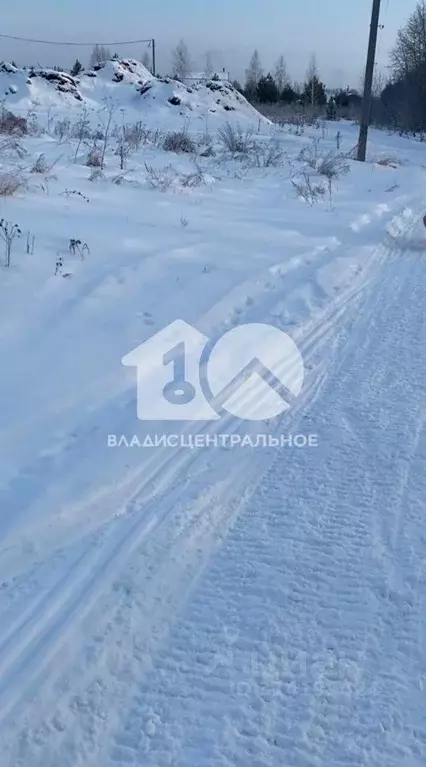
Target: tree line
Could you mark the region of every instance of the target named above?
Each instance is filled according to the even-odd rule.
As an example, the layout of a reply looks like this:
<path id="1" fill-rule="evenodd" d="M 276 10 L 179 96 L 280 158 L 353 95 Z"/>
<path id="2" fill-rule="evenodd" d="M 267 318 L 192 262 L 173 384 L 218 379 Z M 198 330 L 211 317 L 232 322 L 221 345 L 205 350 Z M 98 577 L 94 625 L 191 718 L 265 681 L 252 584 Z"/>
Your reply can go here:
<path id="1" fill-rule="evenodd" d="M 381 112 L 380 117 L 381 121 L 398 131 L 426 134 L 426 0 L 420 0 L 404 26 L 398 32 L 396 42 L 390 56 L 391 77 L 381 93 Z"/>
<path id="2" fill-rule="evenodd" d="M 403 133 L 414 133 L 426 138 L 426 0 L 418 0 L 415 8 L 402 28 L 398 31 L 396 41 L 390 55 L 389 75 L 387 81 L 376 71 L 373 88 L 372 121 Z M 361 98 L 357 91 L 343 90 L 334 91 L 327 99 L 327 89 L 319 74 L 314 56 L 311 60 L 303 84 L 292 83 L 289 77 L 284 56 L 280 56 L 273 71 L 265 74 L 262 67 L 259 53 L 257 49 L 253 54 L 245 74 L 244 87 L 235 80 L 234 85 L 251 101 L 260 103 L 311 104 L 318 107 L 326 107 L 325 112 L 330 119 L 334 118 L 339 107 L 360 106 Z"/>
<path id="3" fill-rule="evenodd" d="M 252 102 L 273 104 L 279 102 L 290 104 L 297 102 L 314 106 L 325 106 L 327 102 L 327 96 L 326 87 L 320 76 L 315 56 L 311 58 L 303 84 L 292 83 L 288 73 L 285 57 L 281 55 L 278 59 L 272 72 L 270 71 L 265 74 L 261 63 L 260 55 L 257 48 L 252 55 L 245 73 L 245 82 L 243 88 L 238 81 L 234 81 L 234 85 Z"/>
<path id="4" fill-rule="evenodd" d="M 376 76 L 372 112 L 373 122 L 388 126 L 398 131 L 426 134 L 426 0 L 418 0 L 415 8 L 402 28 L 398 31 L 396 42 L 390 56 L 389 78 L 387 82 Z M 233 81 L 234 86 L 252 102 L 262 104 L 298 104 L 324 108 L 328 117 L 333 118 L 338 107 L 359 106 L 360 97 L 355 90 L 337 90 L 330 95 L 320 75 L 315 56 L 311 58 L 303 83 L 291 82 L 284 55 L 280 55 L 272 71 L 265 72 L 262 65 L 259 50 L 254 50 L 245 73 L 244 86 L 237 80 Z M 184 40 L 180 40 L 171 55 L 171 76 L 183 81 L 194 71 L 189 50 Z M 119 58 L 118 54 L 101 45 L 95 45 L 91 53 L 89 62 L 90 68 L 95 67 L 110 59 Z M 212 53 L 206 52 L 203 73 L 206 78 L 215 77 Z M 72 75 L 78 76 L 83 69 L 82 64 L 77 58 L 70 71 Z M 142 62 L 149 70 L 151 66 L 150 54 L 146 50 L 141 57 Z"/>
<path id="5" fill-rule="evenodd" d="M 252 55 L 245 73 L 244 86 L 237 80 L 231 81 L 235 88 L 254 104 L 269 104 L 300 105 L 324 108 L 329 119 L 335 119 L 339 108 L 345 109 L 358 106 L 361 98 L 356 92 L 349 89 L 335 89 L 332 94 L 328 95 L 326 86 L 320 75 L 315 55 L 311 57 L 303 83 L 292 82 L 288 73 L 286 62 L 284 55 L 280 55 L 272 71 L 264 72 L 259 52 L 256 48 Z M 181 40 L 172 53 L 172 63 L 171 76 L 184 82 L 194 71 L 190 53 L 185 41 Z M 211 77 L 215 78 L 212 54 L 207 51 L 202 75 L 207 79 Z"/>

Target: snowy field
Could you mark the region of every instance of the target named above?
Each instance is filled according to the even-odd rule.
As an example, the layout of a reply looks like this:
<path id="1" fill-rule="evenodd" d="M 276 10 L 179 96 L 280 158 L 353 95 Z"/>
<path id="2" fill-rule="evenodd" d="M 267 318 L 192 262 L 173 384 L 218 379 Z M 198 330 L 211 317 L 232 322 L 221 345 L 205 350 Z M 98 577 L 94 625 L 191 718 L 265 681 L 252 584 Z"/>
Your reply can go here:
<path id="1" fill-rule="evenodd" d="M 205 86 L 191 93 L 173 82 L 152 81 L 141 69 L 119 81 L 115 65 L 66 94 L 38 75 L 30 85 L 22 72 L 0 72 L 6 107 L 29 120 L 32 136 L 0 138 L 0 182 L 18 180 L 14 195 L 0 197 L 0 219 L 18 226 L 21 234 L 12 241 L 9 266 L 0 269 L 0 733 L 0 767 L 420 767 L 426 763 L 426 430 L 426 233 L 420 220 L 426 209 L 426 169 L 424 144 L 373 130 L 365 166 L 350 160 L 358 129 L 349 123 L 326 123 L 302 129 L 272 126 L 233 91 L 219 97 Z M 301 394 L 282 416 L 254 423 L 227 415 L 213 421 L 142 422 L 137 419 L 135 370 L 122 365 L 122 358 L 175 320 L 183 320 L 212 341 L 247 323 L 269 323 L 290 335 L 302 354 L 306 376 Z M 164 140 L 178 130 L 194 145 L 189 153 L 164 150 Z M 111 121 L 103 168 L 87 166 L 87 156 L 102 153 L 109 116 Z M 119 153 L 124 126 L 134 126 L 131 150 Z M 180 444 L 148 445 L 154 435 L 177 434 Z M 243 139 L 242 151 L 230 152 L 222 131 Z M 156 363 L 148 359 L 143 372 L 147 393 Z M 245 435 L 257 446 L 241 447 Z"/>

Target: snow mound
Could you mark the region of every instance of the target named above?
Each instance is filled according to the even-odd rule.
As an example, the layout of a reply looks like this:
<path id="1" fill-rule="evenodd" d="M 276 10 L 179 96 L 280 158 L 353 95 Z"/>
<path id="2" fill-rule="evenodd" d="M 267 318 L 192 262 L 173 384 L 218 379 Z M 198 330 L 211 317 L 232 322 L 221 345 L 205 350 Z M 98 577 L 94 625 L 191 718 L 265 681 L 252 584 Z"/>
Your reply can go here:
<path id="1" fill-rule="evenodd" d="M 112 59 L 108 61 L 97 65 L 87 72 L 83 72 L 81 76 L 83 80 L 88 77 L 93 78 L 97 78 L 117 83 L 123 82 L 136 85 L 140 85 L 149 80 L 154 78 L 147 68 L 137 60 L 131 59 Z"/>
<path id="2" fill-rule="evenodd" d="M 162 117 L 166 111 L 182 116 L 206 118 L 210 115 L 227 119 L 268 121 L 228 82 L 217 80 L 198 82 L 190 86 L 169 78 L 154 77 L 141 63 L 133 59 L 112 59 L 74 77 L 67 73 L 48 69 L 21 69 L 9 63 L 0 63 L 0 97 L 4 98 L 8 108 L 28 108 L 35 104 L 42 106 L 86 105 L 90 108 L 104 107 L 106 97 L 112 100 L 122 109 L 132 108 L 146 115 Z"/>
<path id="3" fill-rule="evenodd" d="M 21 69 L 11 64 L 3 62 L 0 66 L 0 98 L 4 99 L 6 105 L 9 109 L 13 105 L 27 108 L 35 104 L 48 105 L 64 103 L 64 98 L 72 102 L 79 102 L 83 100 L 78 88 L 77 80 L 65 72 L 60 72 L 49 69 L 39 69 L 33 68 Z"/>

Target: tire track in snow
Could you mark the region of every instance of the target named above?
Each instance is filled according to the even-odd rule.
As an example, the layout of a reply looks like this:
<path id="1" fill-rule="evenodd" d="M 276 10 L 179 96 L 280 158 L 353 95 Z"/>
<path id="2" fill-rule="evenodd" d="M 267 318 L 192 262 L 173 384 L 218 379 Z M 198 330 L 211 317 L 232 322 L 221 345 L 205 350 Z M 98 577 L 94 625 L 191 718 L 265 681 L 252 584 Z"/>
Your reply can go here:
<path id="1" fill-rule="evenodd" d="M 409 429 L 426 396 L 423 322 L 411 325 L 424 315 L 425 294 L 424 261 L 397 263 L 402 253 L 393 253 L 392 261 L 362 302 L 360 318 L 353 324 L 353 335 L 313 411 L 324 437 L 321 452 L 295 453 L 292 461 L 275 461 L 224 546 L 170 638 L 167 651 L 157 659 L 153 673 L 142 682 L 128 718 L 113 738 L 107 765 L 142 762 L 145 767 L 162 767 L 168 764 L 244 767 L 248 764 L 331 765 L 335 767 L 399 767 L 402 763 L 420 767 L 426 760 L 426 728 L 423 717 L 425 672 L 425 622 L 421 612 L 424 577 L 419 578 L 419 568 L 426 553 L 426 521 L 417 514 L 420 529 L 401 535 L 407 524 L 398 507 L 388 526 L 397 528 L 398 536 L 377 538 L 378 520 L 401 494 L 401 479 L 392 460 L 382 464 L 383 455 L 402 435 L 408 439 L 408 459 L 412 465 L 420 449 L 424 467 L 426 442 Z M 342 430 L 342 420 L 351 408 L 362 408 L 367 400 L 374 418 L 353 416 L 352 431 Z M 394 365 L 401 361 L 405 375 L 395 414 Z M 390 442 L 382 447 L 377 443 L 381 433 L 381 418 L 393 428 Z M 402 483 L 404 511 L 410 494 L 410 484 Z M 412 550 L 420 533 L 422 540 L 415 557 Z M 417 484 L 421 479 L 414 471 L 408 473 Z M 371 456 L 364 448 L 370 438 Z M 375 454 L 380 463 L 369 466 Z"/>
<path id="2" fill-rule="evenodd" d="M 117 571 L 123 566 L 133 552 L 148 538 L 161 522 L 155 511 L 161 499 L 157 489 L 150 502 L 141 507 L 140 496 L 146 494 L 146 487 L 149 482 L 160 481 L 163 496 L 167 501 L 167 508 L 173 505 L 175 495 L 166 493 L 183 471 L 188 471 L 196 460 L 196 456 L 182 453 L 173 455 L 165 464 L 154 465 L 152 475 L 143 482 L 137 477 L 137 488 L 132 488 L 133 500 L 128 507 L 129 516 L 125 518 L 121 537 L 116 541 L 116 530 L 103 548 L 94 561 L 90 561 L 68 591 L 66 600 L 52 600 L 48 610 L 45 602 L 45 613 L 39 614 L 37 605 L 32 615 L 9 636 L 0 656 L 0 662 L 8 670 L 0 688 L 0 718 L 3 722 L 31 685 L 32 675 L 42 673 L 65 637 L 65 628 L 71 624 L 73 618 L 78 614 L 80 620 L 93 606 L 100 592 L 106 589 Z M 332 338 L 335 322 L 356 309 L 357 300 L 365 287 L 365 276 L 361 280 L 327 308 L 318 323 L 309 325 L 304 344 L 305 356 L 309 349 L 314 352 L 319 341 Z M 297 411 L 308 405 L 308 399 L 304 399 Z M 379 257 L 384 258 L 387 253 L 383 248 Z M 132 518 L 132 506 L 137 519 Z M 179 483 L 173 492 L 181 489 Z"/>
<path id="3" fill-rule="evenodd" d="M 333 249 L 322 245 L 312 252 L 292 258 L 286 265 L 278 264 L 274 269 L 279 268 L 279 273 L 273 275 L 269 269 L 266 277 L 258 274 L 233 287 L 212 306 L 193 321 L 214 338 L 243 321 L 248 322 L 263 320 L 274 299 L 284 287 L 288 290 L 292 285 L 288 280 L 289 274 L 293 276 L 297 286 L 333 260 Z M 37 407 L 23 419 L 22 424 L 11 423 L 9 431 L 3 429 L 2 438 L 8 449 L 9 460 L 13 460 L 15 447 L 20 451 L 22 443 L 37 429 L 53 428 L 56 433 L 63 418 L 68 422 L 70 412 L 79 411 L 84 413 L 87 402 L 92 403 L 100 390 L 105 393 L 102 408 L 94 408 L 95 424 L 106 422 L 115 403 L 128 396 L 128 381 L 122 377 L 122 391 L 117 386 L 116 373 L 90 382 L 90 386 L 73 390 L 71 396 L 48 399 L 45 407 Z M 24 466 L 19 477 L 13 478 L 10 487 L 0 488 L 0 501 L 6 504 L 14 501 L 8 497 L 11 491 L 15 496 L 25 497 L 24 507 L 19 509 L 1 524 L 3 536 L 14 530 L 19 512 L 21 525 L 26 513 L 26 504 L 31 504 L 44 489 L 38 478 L 42 472 L 45 481 L 58 483 L 55 460 L 43 452 L 35 461 L 32 455 L 30 464 Z M 62 453 L 75 446 L 76 434 L 72 433 L 71 437 L 67 434 L 65 444 L 56 446 L 56 453 Z M 179 317 L 183 311 L 181 295 L 169 309 Z M 107 504 L 115 493 L 114 486 L 105 485 L 105 496 Z M 41 532 L 39 515 L 34 515 L 36 527 L 35 533 L 39 541 Z M 81 436 L 86 436 L 84 422 Z M 149 377 L 145 384 L 149 387 Z M 10 562 L 6 572 L 10 572 Z M 117 351 L 117 360 L 121 359 Z M 23 487 L 19 487 L 21 478 Z M 251 303 L 246 302 L 250 296 Z"/>

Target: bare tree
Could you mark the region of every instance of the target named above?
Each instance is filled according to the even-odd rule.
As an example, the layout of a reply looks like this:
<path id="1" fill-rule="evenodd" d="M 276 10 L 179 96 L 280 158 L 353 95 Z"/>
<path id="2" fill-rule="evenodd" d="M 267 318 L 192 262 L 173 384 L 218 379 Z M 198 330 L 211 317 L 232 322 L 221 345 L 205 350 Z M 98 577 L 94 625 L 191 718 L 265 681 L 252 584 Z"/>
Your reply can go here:
<path id="1" fill-rule="evenodd" d="M 256 94 L 258 84 L 263 74 L 263 71 L 258 50 L 256 49 L 253 53 L 246 71 L 246 92 L 249 98 L 253 98 Z"/>
<path id="2" fill-rule="evenodd" d="M 212 77 L 214 73 L 213 58 L 211 51 L 207 51 L 205 55 L 205 60 L 204 73 L 207 79 L 211 78 Z"/>
<path id="3" fill-rule="evenodd" d="M 289 84 L 290 80 L 288 75 L 286 63 L 285 59 L 282 54 L 277 61 L 275 68 L 274 76 L 275 82 L 280 93 L 281 93 L 285 86 Z"/>
<path id="4" fill-rule="evenodd" d="M 109 49 L 103 46 L 100 46 L 96 44 L 93 49 L 90 58 L 90 66 L 93 67 L 97 65 L 105 62 L 111 59 L 111 53 Z"/>
<path id="5" fill-rule="evenodd" d="M 316 54 L 312 54 L 309 63 L 308 68 L 306 74 L 306 78 L 309 82 L 313 77 L 318 77 L 318 68 Z"/>
<path id="6" fill-rule="evenodd" d="M 402 132 L 407 130 L 424 133 L 426 128 L 426 0 L 420 0 L 404 27 L 398 31 L 396 43 L 390 57 L 392 81 L 387 84 L 382 94 L 382 101 L 385 105 L 388 118 L 393 126 Z"/>
<path id="7" fill-rule="evenodd" d="M 115 102 L 109 99 L 105 99 L 105 107 L 107 116 L 104 129 L 100 159 L 100 166 L 103 170 L 105 163 L 105 158 L 106 152 L 108 145 L 112 123 L 114 115 L 117 110 L 117 106 Z"/>
<path id="8" fill-rule="evenodd" d="M 100 63 L 102 59 L 101 58 L 101 51 L 100 46 L 96 44 L 92 50 L 89 62 L 90 67 L 92 67 Z"/>
<path id="9" fill-rule="evenodd" d="M 172 62 L 173 74 L 177 79 L 182 80 L 186 78 L 191 73 L 191 62 L 188 48 L 185 42 L 181 40 L 172 53 Z"/>
<path id="10" fill-rule="evenodd" d="M 145 51 L 142 56 L 141 61 L 141 62 L 146 69 L 151 73 L 152 65 L 151 59 L 148 53 L 148 51 Z"/>
<path id="11" fill-rule="evenodd" d="M 385 78 L 383 72 L 376 67 L 374 71 L 372 89 L 372 94 L 374 98 L 380 98 L 386 83 Z M 365 81 L 365 68 L 360 79 L 360 83 L 359 92 L 362 96 L 363 93 Z"/>
<path id="12" fill-rule="evenodd" d="M 312 105 L 315 105 L 316 97 L 316 86 L 319 81 L 319 74 L 316 55 L 312 53 L 306 74 L 306 80 L 305 91 L 309 90 L 309 98 Z"/>
<path id="13" fill-rule="evenodd" d="M 76 124 L 75 129 L 75 135 L 78 140 L 74 157 L 74 161 L 76 164 L 78 155 L 81 145 L 82 141 L 90 135 L 90 122 L 87 111 L 86 107 L 83 107 L 82 112 Z"/>
<path id="14" fill-rule="evenodd" d="M 127 159 L 131 151 L 131 146 L 128 140 L 128 132 L 125 125 L 123 124 L 120 129 L 118 134 L 117 141 L 117 146 L 116 153 L 120 158 L 120 169 L 122 172 L 125 168 Z"/>
<path id="15" fill-rule="evenodd" d="M 391 53 L 390 58 L 393 75 L 397 79 L 401 79 L 412 73 L 425 67 L 426 63 L 426 4 L 425 0 L 421 0 L 403 28 L 398 31 L 396 44 Z"/>

